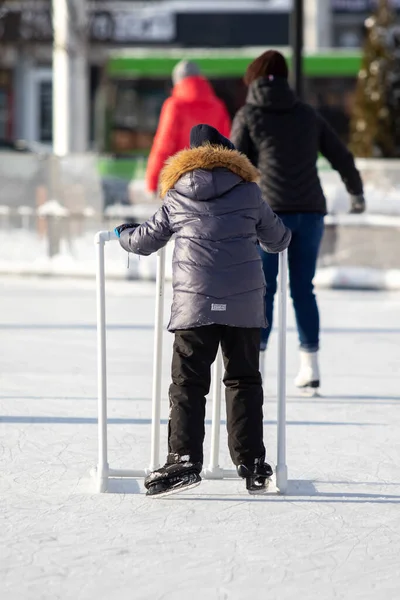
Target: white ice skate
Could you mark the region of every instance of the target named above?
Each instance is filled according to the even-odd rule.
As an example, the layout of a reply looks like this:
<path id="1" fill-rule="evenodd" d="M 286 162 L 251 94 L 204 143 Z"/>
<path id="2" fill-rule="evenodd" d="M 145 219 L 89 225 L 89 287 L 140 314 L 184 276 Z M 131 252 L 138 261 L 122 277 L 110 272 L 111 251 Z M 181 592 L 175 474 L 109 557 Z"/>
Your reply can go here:
<path id="1" fill-rule="evenodd" d="M 295 385 L 302 390 L 302 395 L 310 397 L 320 396 L 320 375 L 318 363 L 318 352 L 307 352 L 300 350 L 300 369 L 295 381 Z"/>

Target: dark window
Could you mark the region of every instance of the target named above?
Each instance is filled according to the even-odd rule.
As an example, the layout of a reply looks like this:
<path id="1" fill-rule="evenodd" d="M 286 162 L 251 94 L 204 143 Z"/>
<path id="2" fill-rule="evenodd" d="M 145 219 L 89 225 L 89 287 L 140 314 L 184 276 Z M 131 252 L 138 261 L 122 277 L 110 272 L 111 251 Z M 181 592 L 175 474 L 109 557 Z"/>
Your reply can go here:
<path id="1" fill-rule="evenodd" d="M 39 141 L 43 143 L 52 143 L 53 135 L 53 125 L 52 120 L 53 116 L 52 105 L 52 81 L 41 81 L 39 88 Z"/>

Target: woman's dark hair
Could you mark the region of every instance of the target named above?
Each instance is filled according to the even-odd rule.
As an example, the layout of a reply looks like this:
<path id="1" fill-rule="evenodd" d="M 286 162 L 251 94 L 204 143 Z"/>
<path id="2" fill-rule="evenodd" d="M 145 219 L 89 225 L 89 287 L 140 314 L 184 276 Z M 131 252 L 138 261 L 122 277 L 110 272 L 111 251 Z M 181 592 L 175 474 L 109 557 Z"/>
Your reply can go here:
<path id="1" fill-rule="evenodd" d="M 268 50 L 255 59 L 247 68 L 244 78 L 245 85 L 249 85 L 257 79 L 270 76 L 275 77 L 288 78 L 288 68 L 286 60 L 280 52 L 273 50 Z"/>

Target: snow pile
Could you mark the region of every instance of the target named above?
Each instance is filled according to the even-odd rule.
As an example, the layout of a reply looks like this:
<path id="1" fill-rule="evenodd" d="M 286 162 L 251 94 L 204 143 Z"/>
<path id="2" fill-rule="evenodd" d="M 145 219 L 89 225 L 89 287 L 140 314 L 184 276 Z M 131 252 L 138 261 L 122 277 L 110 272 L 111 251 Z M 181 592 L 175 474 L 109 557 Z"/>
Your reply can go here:
<path id="1" fill-rule="evenodd" d="M 50 200 L 40 206 L 37 210 L 37 214 L 40 216 L 65 217 L 69 215 L 69 211 L 56 200 Z"/>
<path id="2" fill-rule="evenodd" d="M 317 287 L 344 289 L 396 290 L 400 290 L 400 270 L 393 269 L 387 270 L 380 270 L 371 268 L 359 267 L 329 267 L 318 269 L 314 282 Z"/>
<path id="3" fill-rule="evenodd" d="M 374 183 L 366 183 L 364 187 L 364 192 L 369 214 L 400 215 L 400 186 L 395 186 L 385 189 Z M 327 200 L 328 210 L 330 214 L 342 213 L 348 211 L 350 206 L 349 196 L 339 178 L 336 174 L 332 174 L 327 181 L 322 178 L 324 192 Z"/>
<path id="4" fill-rule="evenodd" d="M 94 278 L 96 269 L 96 259 L 93 231 L 71 240 L 61 240 L 59 254 L 49 257 L 47 240 L 30 231 L 21 230 L 2 232 L 2 244 L 0 248 L 0 273 L 4 274 L 23 275 L 62 276 Z M 355 266 L 351 267 L 334 267 L 318 268 L 315 280 L 316 286 L 330 288 L 369 289 L 400 289 L 400 270 L 381 270 Z M 156 275 L 156 255 L 141 257 L 123 251 L 117 241 L 106 243 L 105 250 L 105 257 L 106 274 L 107 278 L 150 280 L 154 280 Z M 339 215 L 327 217 L 327 222 L 337 222 L 341 225 L 352 225 L 362 221 L 364 226 L 400 226 L 399 218 L 367 215 Z M 166 279 L 171 281 L 173 244 L 167 246 Z"/>
<path id="5" fill-rule="evenodd" d="M 60 253 L 52 257 L 48 257 L 48 242 L 34 233 L 22 230 L 15 230 L 14 232 L 2 232 L 2 244 L 0 250 L 0 273 L 19 275 L 50 275 L 84 277 L 95 277 L 95 259 L 94 233 L 87 233 L 70 241 L 61 240 L 60 247 Z M 126 253 L 117 242 L 106 243 L 105 257 L 106 277 L 128 279 L 155 279 L 156 271 L 156 256 L 142 257 Z M 167 260 L 166 275 L 170 280 L 172 272 L 172 246 L 170 245 L 167 252 Z"/>
<path id="6" fill-rule="evenodd" d="M 398 176 L 400 165 L 399 161 L 368 161 L 358 160 L 357 165 L 360 170 L 364 184 L 364 193 L 367 205 L 367 209 L 370 214 L 393 215 L 400 215 L 400 180 Z M 327 200 L 328 212 L 331 214 L 344 213 L 348 212 L 350 204 L 349 196 L 338 173 L 330 169 L 325 170 L 320 168 L 319 174 L 324 192 Z"/>

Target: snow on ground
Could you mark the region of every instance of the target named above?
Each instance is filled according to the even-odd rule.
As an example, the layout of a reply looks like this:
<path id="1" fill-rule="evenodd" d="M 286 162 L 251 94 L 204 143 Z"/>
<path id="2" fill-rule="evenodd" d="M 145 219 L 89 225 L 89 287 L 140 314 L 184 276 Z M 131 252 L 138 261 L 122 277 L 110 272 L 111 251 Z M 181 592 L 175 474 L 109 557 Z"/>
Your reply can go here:
<path id="1" fill-rule="evenodd" d="M 0 278 L 1 377 L 0 463 L 0 597 L 5 600 L 176 600 L 319 599 L 398 599 L 400 584 L 400 478 L 399 293 L 323 291 L 319 293 L 323 325 L 321 363 L 323 378 L 322 399 L 299 398 L 292 383 L 297 367 L 297 342 L 291 310 L 288 333 L 288 459 L 290 486 L 287 496 L 248 497 L 242 481 L 204 481 L 201 486 L 178 496 L 158 500 L 145 498 L 142 480 L 114 480 L 109 494 L 96 494 L 88 473 L 96 462 L 96 349 L 94 281 L 61 279 Z M 107 292 L 110 417 L 110 465 L 116 468 L 142 468 L 149 463 L 150 411 L 154 283 L 145 282 L 108 281 Z M 276 333 L 268 350 L 265 410 L 265 434 L 271 462 L 276 461 Z M 165 332 L 162 445 L 165 449 L 168 376 L 172 335 Z M 222 425 L 221 466 L 230 467 Z M 206 458 L 210 449 L 207 435 Z"/>

